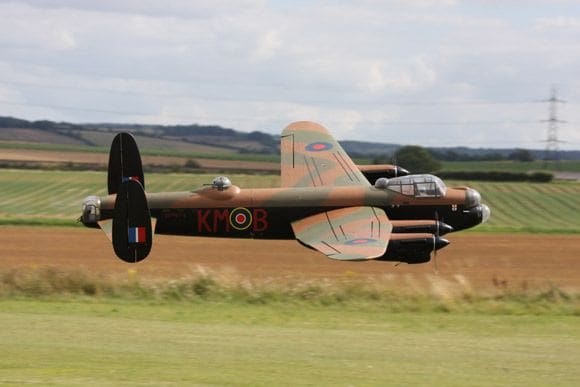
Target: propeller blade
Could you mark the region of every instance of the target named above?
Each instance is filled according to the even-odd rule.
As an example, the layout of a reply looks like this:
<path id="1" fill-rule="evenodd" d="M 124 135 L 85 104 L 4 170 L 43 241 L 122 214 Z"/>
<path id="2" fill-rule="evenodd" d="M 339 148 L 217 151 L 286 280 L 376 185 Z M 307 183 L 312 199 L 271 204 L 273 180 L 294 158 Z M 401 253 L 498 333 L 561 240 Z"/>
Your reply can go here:
<path id="1" fill-rule="evenodd" d="M 435 240 L 439 239 L 440 233 L 440 225 L 438 211 L 435 211 L 435 218 L 437 226 L 436 234 L 434 239 L 433 254 L 433 267 L 432 267 L 434 275 L 438 275 L 439 273 L 438 265 L 437 260 L 437 245 L 436 247 L 437 241 Z"/>

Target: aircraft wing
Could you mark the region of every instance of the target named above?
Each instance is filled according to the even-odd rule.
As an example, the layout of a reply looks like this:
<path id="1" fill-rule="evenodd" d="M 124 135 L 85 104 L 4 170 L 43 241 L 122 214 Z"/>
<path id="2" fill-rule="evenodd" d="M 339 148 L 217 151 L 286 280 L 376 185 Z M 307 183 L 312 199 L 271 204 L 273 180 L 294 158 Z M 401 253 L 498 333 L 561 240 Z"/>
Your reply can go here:
<path id="1" fill-rule="evenodd" d="M 370 185 L 366 179 L 340 145 L 323 126 L 311 122 L 304 121 L 291 124 L 281 133 L 281 187 L 308 187 Z"/>
<path id="2" fill-rule="evenodd" d="M 321 252 L 331 258 L 341 260 L 364 260 L 376 258 L 382 256 L 386 251 L 392 228 L 384 211 L 378 208 L 361 206 L 338 209 L 324 212 L 293 222 L 292 227 L 296 237 L 300 242 Z"/>

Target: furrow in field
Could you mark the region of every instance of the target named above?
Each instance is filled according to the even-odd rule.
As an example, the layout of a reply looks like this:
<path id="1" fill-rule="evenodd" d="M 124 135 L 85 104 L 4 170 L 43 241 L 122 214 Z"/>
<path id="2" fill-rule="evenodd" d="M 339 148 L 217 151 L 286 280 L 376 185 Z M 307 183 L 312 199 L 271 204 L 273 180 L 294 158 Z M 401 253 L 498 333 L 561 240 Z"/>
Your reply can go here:
<path id="1" fill-rule="evenodd" d="M 486 183 L 488 184 L 477 185 L 480 189 L 484 198 L 492 207 L 492 217 L 490 221 L 490 225 L 496 225 L 498 220 L 507 225 L 513 222 L 505 221 L 501 214 L 504 213 L 516 220 L 519 226 L 529 226 L 550 228 L 555 226 L 563 228 L 567 228 L 571 226 L 577 226 L 577 222 L 571 220 L 557 214 L 566 213 L 567 208 L 562 207 L 560 203 L 553 202 L 552 198 L 554 194 L 550 194 L 550 185 L 545 186 L 545 194 L 538 193 L 536 188 L 537 184 L 521 183 Z"/>
<path id="2" fill-rule="evenodd" d="M 572 190 L 566 189 L 562 186 L 558 187 L 554 187 L 553 189 L 548 189 L 548 187 L 538 186 L 532 187 L 537 190 L 540 194 L 550 198 L 554 201 L 558 203 L 564 210 L 568 210 L 580 214 L 580 193 L 576 190 Z"/>
<path id="3" fill-rule="evenodd" d="M 549 189 L 549 187 L 540 187 L 532 183 L 528 188 L 534 192 L 535 203 L 542 206 L 546 212 L 543 217 L 544 223 L 559 224 L 565 224 L 573 226 L 579 226 L 580 224 L 577 214 L 580 212 L 580 208 L 577 201 L 572 201 L 566 200 L 565 195 L 557 189 L 559 187 L 553 186 L 554 189 Z M 559 216 L 559 214 L 566 214 L 563 216 Z"/>
<path id="4" fill-rule="evenodd" d="M 511 199 L 509 195 L 505 193 L 499 192 L 499 190 L 488 190 L 484 196 L 486 199 L 485 201 L 489 204 L 492 212 L 492 216 L 489 223 L 491 226 L 496 225 L 519 226 L 526 225 L 529 219 L 527 215 L 521 211 L 518 210 L 518 203 Z"/>
<path id="5" fill-rule="evenodd" d="M 499 198 L 494 195 L 487 195 L 484 202 L 491 208 L 492 215 L 489 221 L 489 225 L 499 225 L 499 224 L 511 226 L 517 226 L 519 223 L 514 217 L 509 214 L 510 207 L 502 200 L 504 199 Z"/>
<path id="6" fill-rule="evenodd" d="M 13 210 L 15 214 L 35 214 L 44 212 L 47 206 L 47 202 L 52 195 L 59 195 L 60 191 L 58 188 L 61 187 L 60 182 L 53 182 L 55 183 L 38 186 L 33 189 L 28 190 L 21 195 L 12 199 L 8 204 Z"/>

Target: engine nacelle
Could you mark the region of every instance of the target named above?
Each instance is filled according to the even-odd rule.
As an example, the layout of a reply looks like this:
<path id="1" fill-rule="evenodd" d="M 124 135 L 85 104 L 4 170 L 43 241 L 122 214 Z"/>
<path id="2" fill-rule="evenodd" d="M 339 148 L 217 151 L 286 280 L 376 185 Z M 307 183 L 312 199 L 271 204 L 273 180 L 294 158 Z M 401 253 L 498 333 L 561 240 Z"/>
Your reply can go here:
<path id="1" fill-rule="evenodd" d="M 401 167 L 394 165 L 390 165 L 357 165 L 358 168 L 368 180 L 370 184 L 374 185 L 377 179 L 382 178 L 392 178 L 409 175 L 409 171 Z"/>
<path id="2" fill-rule="evenodd" d="M 391 234 L 391 239 L 389 242 L 386 253 L 381 257 L 376 259 L 382 261 L 393 261 L 404 262 L 410 264 L 414 264 L 425 263 L 429 261 L 433 252 L 446 246 L 450 243 L 446 239 L 430 234 Z"/>
<path id="3" fill-rule="evenodd" d="M 450 226 L 440 221 L 432 220 L 392 220 L 391 223 L 393 227 L 392 233 L 399 233 L 403 234 L 410 233 L 421 233 L 432 234 L 441 236 L 453 231 L 453 227 Z"/>

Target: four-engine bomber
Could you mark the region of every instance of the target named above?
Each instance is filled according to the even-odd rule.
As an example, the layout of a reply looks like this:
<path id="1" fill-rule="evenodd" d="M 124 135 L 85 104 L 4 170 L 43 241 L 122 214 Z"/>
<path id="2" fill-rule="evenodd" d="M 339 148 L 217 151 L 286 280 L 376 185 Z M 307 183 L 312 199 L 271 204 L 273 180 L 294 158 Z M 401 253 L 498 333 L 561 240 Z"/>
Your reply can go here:
<path id="1" fill-rule="evenodd" d="M 144 177 L 138 148 L 132 136 L 126 133 L 117 134 L 111 146 L 108 179 L 109 195 L 104 197 L 89 196 L 83 203 L 81 220 L 87 227 L 101 227 L 111 239 L 116 255 L 128 262 L 138 262 L 150 253 L 153 234 L 193 236 L 275 239 L 296 239 L 305 246 L 319 251 L 331 258 L 343 260 L 376 260 L 422 263 L 430 260 L 431 253 L 447 245 L 448 241 L 441 237 L 446 233 L 476 226 L 489 218 L 490 212 L 477 191 L 467 187 L 447 187 L 438 177 L 431 175 L 412 175 L 402 168 L 390 165 L 372 166 L 356 166 L 333 137 L 320 125 L 309 122 L 298 122 L 288 126 L 281 136 L 281 188 L 241 189 L 225 177 L 217 177 L 211 184 L 192 191 L 178 192 L 146 193 Z"/>

